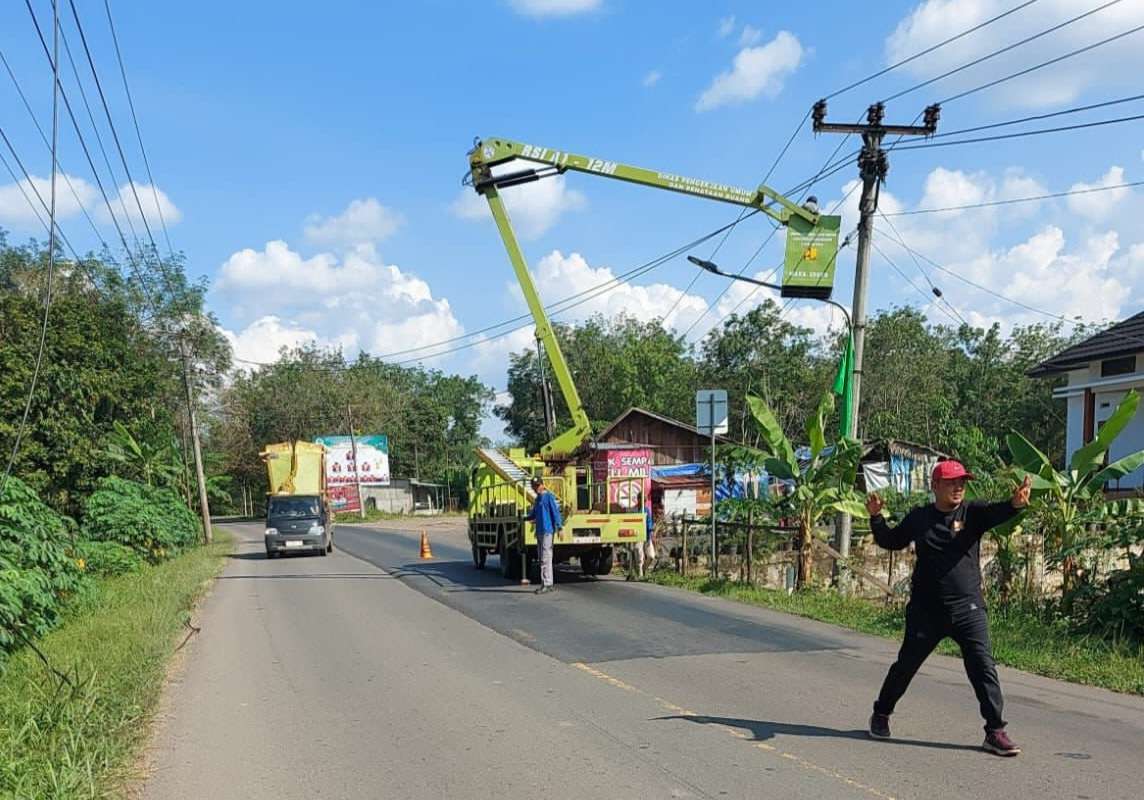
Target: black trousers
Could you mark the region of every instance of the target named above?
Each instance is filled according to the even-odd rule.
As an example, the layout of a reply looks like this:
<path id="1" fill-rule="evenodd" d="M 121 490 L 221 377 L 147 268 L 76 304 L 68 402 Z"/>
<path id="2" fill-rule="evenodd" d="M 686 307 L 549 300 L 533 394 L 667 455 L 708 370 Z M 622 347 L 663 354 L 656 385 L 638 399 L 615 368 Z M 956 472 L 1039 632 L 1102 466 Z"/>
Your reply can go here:
<path id="1" fill-rule="evenodd" d="M 877 713 L 891 714 L 919 668 L 940 642 L 949 635 L 960 647 L 966 672 L 976 694 L 987 731 L 1005 728 L 1003 717 L 1003 698 L 991 649 L 984 603 L 979 597 L 954 602 L 928 602 L 918 599 L 911 600 L 907 608 L 905 636 L 896 662 L 891 666 L 873 708 Z"/>

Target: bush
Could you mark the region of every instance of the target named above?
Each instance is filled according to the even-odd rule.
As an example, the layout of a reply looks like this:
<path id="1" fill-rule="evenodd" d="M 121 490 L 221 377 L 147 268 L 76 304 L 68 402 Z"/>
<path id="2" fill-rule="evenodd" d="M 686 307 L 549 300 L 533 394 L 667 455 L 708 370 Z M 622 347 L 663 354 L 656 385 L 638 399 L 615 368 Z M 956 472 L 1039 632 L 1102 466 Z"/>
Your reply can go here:
<path id="1" fill-rule="evenodd" d="M 1072 617 L 1076 627 L 1083 632 L 1089 632 L 1110 640 L 1127 640 L 1131 642 L 1144 643 L 1144 556 L 1130 555 L 1130 568 L 1112 571 L 1101 585 L 1084 585 L 1074 593 L 1071 599 Z"/>
<path id="2" fill-rule="evenodd" d="M 81 576 L 77 563 L 69 555 L 67 547 L 71 537 L 67 520 L 45 505 L 31 489 L 18 478 L 10 477 L 0 498 L 0 654 L 14 650 L 26 639 L 34 638 L 50 629 L 58 621 L 61 604 L 79 588 Z"/>
<path id="3" fill-rule="evenodd" d="M 83 524 L 83 536 L 91 541 L 115 542 L 125 546 L 152 562 L 157 562 L 197 543 L 200 537 L 200 528 L 198 520 L 177 494 L 170 490 L 115 477 L 101 479 L 87 503 Z"/>
<path id="4" fill-rule="evenodd" d="M 144 560 L 136 551 L 127 546 L 117 542 L 103 541 L 78 540 L 75 552 L 78 563 L 87 573 L 100 576 L 116 576 L 137 571 L 142 567 Z"/>

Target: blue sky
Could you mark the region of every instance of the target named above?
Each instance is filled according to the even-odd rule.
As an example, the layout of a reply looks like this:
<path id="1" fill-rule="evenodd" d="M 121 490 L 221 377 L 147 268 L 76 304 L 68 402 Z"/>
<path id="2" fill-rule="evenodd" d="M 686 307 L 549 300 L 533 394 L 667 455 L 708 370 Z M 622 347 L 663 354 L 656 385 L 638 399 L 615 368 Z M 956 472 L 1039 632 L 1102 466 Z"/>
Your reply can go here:
<path id="1" fill-rule="evenodd" d="M 209 2 L 183 4 L 114 0 L 112 6 L 162 207 L 175 247 L 186 252 L 191 272 L 211 280 L 210 305 L 243 358 L 272 361 L 279 346 L 311 339 L 380 355 L 462 335 L 523 312 L 503 249 L 485 210 L 459 186 L 473 137 L 494 135 L 739 185 L 756 185 L 815 99 L 1017 4 L 1016 0 L 930 0 L 920 2 L 786 4 L 544 0 L 395 3 Z M 1052 314 L 1100 320 L 1137 312 L 1144 287 L 1144 206 L 1139 188 L 971 212 L 896 218 L 897 229 L 910 245 L 971 280 Z M 585 176 L 571 176 L 510 191 L 509 203 L 547 302 L 584 289 L 731 221 L 735 208 Z M 1142 122 L 1048 136 L 893 154 L 881 206 L 886 212 L 1023 196 L 1139 180 L 1144 172 Z M 1144 51 L 1144 33 L 945 106 L 940 127 L 951 130 L 1122 97 L 1138 91 Z M 1041 0 L 998 23 L 831 101 L 830 119 L 855 120 L 869 103 L 1097 6 L 1096 0 Z M 659 316 L 696 339 L 745 297 L 737 286 L 700 319 L 726 285 L 706 274 L 681 298 L 695 270 L 680 258 L 565 315 L 571 320 L 596 311 Z M 889 104 L 887 119 L 909 123 L 926 104 L 1144 23 L 1144 1 L 1125 0 L 1105 11 Z M 958 314 L 976 323 L 1024 324 L 1045 318 L 929 269 L 954 309 L 930 305 L 876 254 L 871 275 L 871 309 L 906 303 L 923 305 L 936 322 Z M 49 120 L 50 76 L 26 8 L 11 2 L 0 9 L 0 46 L 43 125 Z M 147 183 L 120 84 L 102 2 L 78 0 L 77 4 L 136 182 Z M 48 156 L 6 73 L 0 75 L 0 123 L 35 179 L 48 176 Z M 424 364 L 476 374 L 503 389 L 506 353 L 529 343 L 526 330 Z M 104 240 L 115 234 L 66 116 L 62 116 L 61 163 Z M 815 174 L 839 140 L 802 129 L 769 182 L 781 190 Z M 7 174 L 0 172 L 0 224 L 17 240 L 42 233 Z M 771 230 L 758 216 L 738 226 L 716 258 L 726 269 L 740 269 Z M 61 227 L 82 250 L 98 243 L 74 199 L 61 184 Z M 833 322 L 828 308 L 802 301 L 787 311 L 791 318 L 823 331 Z M 824 206 L 843 197 L 857 171 L 850 167 L 814 188 Z M 1139 102 L 1031 125 L 1037 127 L 1142 113 Z M 911 258 L 881 233 L 878 244 L 917 285 L 928 286 Z M 765 275 L 780 261 L 782 236 L 776 236 L 748 271 Z M 841 256 L 835 297 L 849 306 L 853 255 Z M 88 138 L 93 140 L 72 74 L 62 79 Z M 74 21 L 64 13 L 65 35 L 81 58 Z M 113 179 L 96 160 L 113 193 L 126 182 L 119 166 Z M 856 193 L 844 207 L 846 230 L 854 226 Z M 156 194 L 144 186 L 145 214 L 152 215 Z M 43 25 L 51 4 L 34 1 Z"/>

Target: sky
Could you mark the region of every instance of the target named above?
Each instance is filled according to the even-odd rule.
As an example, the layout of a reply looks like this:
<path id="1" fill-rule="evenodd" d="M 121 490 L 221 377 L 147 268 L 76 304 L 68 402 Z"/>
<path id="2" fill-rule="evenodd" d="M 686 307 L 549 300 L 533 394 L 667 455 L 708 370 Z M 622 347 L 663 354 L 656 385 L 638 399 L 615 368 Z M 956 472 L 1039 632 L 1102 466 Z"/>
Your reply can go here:
<path id="1" fill-rule="evenodd" d="M 841 142 L 799 126 L 814 101 L 1018 5 L 1021 0 L 928 0 L 916 2 L 785 4 L 611 0 L 423 0 L 419 3 L 266 1 L 173 3 L 110 0 L 151 178 L 136 137 L 102 0 L 77 0 L 76 7 L 132 180 L 121 164 L 69 5 L 61 3 L 62 31 L 80 76 L 78 83 L 64 49 L 62 82 L 113 211 L 109 212 L 65 108 L 60 113 L 60 228 L 80 252 L 119 240 L 112 214 L 128 238 L 147 227 L 166 250 L 163 228 L 193 276 L 209 281 L 208 304 L 241 360 L 273 362 L 282 347 L 312 342 L 478 376 L 498 392 L 505 388 L 508 353 L 531 346 L 532 330 L 522 323 L 470 335 L 527 312 L 484 200 L 460 184 L 474 138 L 496 136 L 723 183 L 754 187 L 775 164 L 769 184 L 782 192 L 818 173 Z M 1144 305 L 1144 186 L 950 213 L 892 216 L 899 212 L 1024 197 L 1139 181 L 1144 173 L 1144 120 L 1081 130 L 956 146 L 889 152 L 890 169 L 876 219 L 867 308 L 915 305 L 936 323 L 1024 325 L 1061 316 L 1089 321 L 1124 319 Z M 572 173 L 503 192 L 544 301 L 549 303 L 594 287 L 737 219 L 736 207 Z M 1144 68 L 1144 31 L 943 105 L 939 133 L 1133 96 Z M 7 72 L 0 70 L 0 125 L 32 178 L 32 187 L 0 170 L 0 225 L 14 242 L 46 237 L 23 195 L 48 188 L 50 154 L 33 121 L 50 131 L 52 73 L 26 7 L 13 1 L 0 8 L 0 50 L 32 108 L 29 114 Z M 571 322 L 595 313 L 658 317 L 694 342 L 736 309 L 740 314 L 770 294 L 697 271 L 681 256 L 554 317 Z M 827 120 L 854 122 L 869 105 L 1103 5 L 1099 0 L 1037 0 L 1005 18 L 829 100 Z M 927 105 L 1144 24 L 1144 0 L 1123 1 L 886 103 L 886 121 L 909 125 Z M 760 214 L 690 252 L 764 279 L 781 263 L 783 239 Z M 857 168 L 850 165 L 813 187 L 823 209 L 840 208 L 844 234 L 857 225 Z M 965 137 L 1144 114 L 1139 100 Z M 786 316 L 821 333 L 842 321 L 827 305 L 799 300 Z M 841 253 L 833 299 L 851 305 L 855 248 Z M 50 2 L 32 0 L 41 25 L 50 38 Z M 931 260 L 913 257 L 895 239 Z"/>

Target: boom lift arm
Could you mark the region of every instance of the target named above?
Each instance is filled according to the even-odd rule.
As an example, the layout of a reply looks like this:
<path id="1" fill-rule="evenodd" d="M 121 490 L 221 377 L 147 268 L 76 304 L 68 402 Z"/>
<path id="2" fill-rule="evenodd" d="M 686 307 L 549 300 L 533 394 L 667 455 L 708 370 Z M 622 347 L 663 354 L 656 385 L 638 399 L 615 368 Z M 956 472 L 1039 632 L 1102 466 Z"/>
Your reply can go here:
<path id="1" fill-rule="evenodd" d="M 754 191 L 731 185 L 701 180 L 558 150 L 497 138 L 476 141 L 469 154 L 470 174 L 467 180 L 474 190 L 486 198 L 536 326 L 537 337 L 541 340 L 572 418 L 573 426 L 542 447 L 540 455 L 546 461 L 569 460 L 591 437 L 591 425 L 520 247 L 498 190 L 554 176 L 570 170 L 719 201 L 762 212 L 785 226 L 797 217 L 802 228 L 810 229 L 818 224 L 820 216 L 761 183 Z M 517 159 L 534 164 L 515 172 L 493 175 L 492 168 Z"/>

